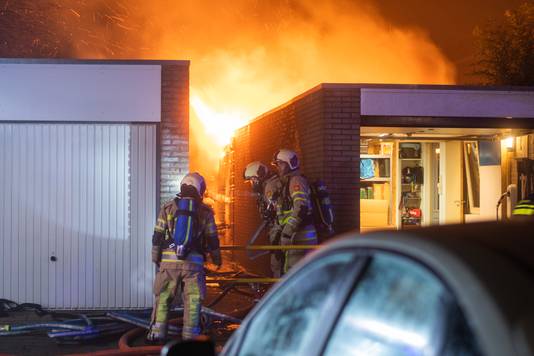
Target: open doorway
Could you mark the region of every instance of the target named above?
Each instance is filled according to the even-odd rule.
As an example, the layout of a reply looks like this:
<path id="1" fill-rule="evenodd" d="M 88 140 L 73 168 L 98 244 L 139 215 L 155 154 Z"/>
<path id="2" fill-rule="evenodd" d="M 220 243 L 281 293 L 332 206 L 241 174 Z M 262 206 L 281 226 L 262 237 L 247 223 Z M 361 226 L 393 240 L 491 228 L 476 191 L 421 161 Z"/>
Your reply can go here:
<path id="1" fill-rule="evenodd" d="M 512 129 L 482 128 L 427 128 L 393 127 L 361 127 L 360 192 L 360 223 L 362 231 L 393 228 L 402 229 L 426 225 L 451 224 L 494 218 L 495 204 L 502 189 L 502 176 L 510 174 L 500 167 L 500 163 L 487 167 L 481 164 L 479 157 L 479 142 L 499 142 L 503 138 L 512 134 Z M 481 194 L 482 190 L 481 183 L 490 194 L 482 199 Z M 387 175 L 383 175 L 384 170 L 379 167 L 388 167 Z M 493 214 L 484 213 L 484 209 L 492 209 Z M 487 179 L 479 179 L 483 174 Z"/>
<path id="2" fill-rule="evenodd" d="M 430 213 L 429 224 L 432 225 L 436 225 L 440 223 L 440 198 L 441 194 L 440 175 L 440 143 L 430 143 L 429 146 L 429 205 L 429 215 Z"/>

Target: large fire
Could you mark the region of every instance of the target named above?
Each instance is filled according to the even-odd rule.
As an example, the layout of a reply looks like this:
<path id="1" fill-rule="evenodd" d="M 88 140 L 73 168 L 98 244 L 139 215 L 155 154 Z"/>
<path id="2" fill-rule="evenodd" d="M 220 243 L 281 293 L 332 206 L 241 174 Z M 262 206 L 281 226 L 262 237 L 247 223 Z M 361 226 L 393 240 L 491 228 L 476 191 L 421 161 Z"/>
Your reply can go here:
<path id="1" fill-rule="evenodd" d="M 158 17 L 158 25 L 146 30 L 145 35 L 155 40 L 153 57 L 191 59 L 191 122 L 192 168 L 208 174 L 217 169 L 220 157 L 234 130 L 248 121 L 322 82 L 413 83 L 454 83 L 454 68 L 421 30 L 394 28 L 383 20 L 367 1 L 357 4 L 341 1 L 314 2 L 300 1 L 272 1 L 266 2 L 241 0 L 217 9 L 212 2 L 192 2 L 187 5 L 170 5 L 164 8 L 156 5 L 147 5 L 145 19 Z"/>
<path id="2" fill-rule="evenodd" d="M 216 111 L 202 100 L 199 95 L 193 92 L 190 99 L 191 110 L 196 119 L 199 120 L 206 134 L 211 137 L 216 145 L 220 147 L 223 147 L 229 144 L 234 134 L 235 130 L 244 125 L 248 122 L 248 118 L 247 114 L 229 110 L 224 112 L 218 112 Z"/>
<path id="3" fill-rule="evenodd" d="M 7 22 L 7 31 L 0 35 L 6 50 L 12 48 L 11 34 L 16 33 L 27 45 L 19 52 L 26 56 L 103 58 L 191 59 L 191 168 L 212 177 L 218 166 L 218 161 L 234 130 L 249 120 L 322 82 L 415 83 L 454 83 L 454 68 L 422 30 L 414 28 L 397 28 L 385 21 L 373 6 L 373 0 L 350 1 L 346 0 L 313 1 L 297 0 L 234 0 L 230 2 L 205 1 L 81 0 L 43 0 L 37 3 L 29 0 L 21 0 L 14 2 L 6 1 L 0 12 L 0 19 L 16 19 L 12 26 Z"/>

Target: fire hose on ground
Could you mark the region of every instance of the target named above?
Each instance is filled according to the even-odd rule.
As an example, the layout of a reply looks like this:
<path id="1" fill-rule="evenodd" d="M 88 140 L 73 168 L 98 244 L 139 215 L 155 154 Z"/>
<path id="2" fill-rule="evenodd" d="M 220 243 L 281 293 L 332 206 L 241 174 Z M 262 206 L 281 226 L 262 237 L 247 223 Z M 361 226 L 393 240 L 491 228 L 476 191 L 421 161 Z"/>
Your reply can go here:
<path id="1" fill-rule="evenodd" d="M 66 320 L 22 325 L 0 325 L 0 336 L 6 336 L 23 335 L 38 332 L 45 332 L 51 338 L 61 343 L 76 343 L 108 336 L 123 334 L 119 341 L 119 349 L 99 351 L 82 355 L 136 355 L 159 354 L 162 346 L 147 346 L 135 347 L 129 346 L 130 340 L 143 335 L 150 325 L 148 319 L 123 312 L 109 312 L 104 315 L 88 316 L 84 314 L 56 313 L 45 311 L 39 304 L 27 303 L 20 304 L 4 299 L 0 299 L 0 315 L 4 315 L 9 311 L 33 310 L 40 316 L 51 314 L 54 318 L 61 316 L 71 318 Z M 206 307 L 202 307 L 201 312 L 205 326 L 216 320 L 221 322 L 239 324 L 241 320 L 233 316 L 216 312 L 209 308 L 220 302 L 231 290 L 253 298 L 254 294 L 239 290 L 237 286 L 243 284 L 270 284 L 278 282 L 279 278 L 267 278 L 252 274 L 243 275 L 240 271 L 229 276 L 211 277 L 206 278 L 207 283 L 218 283 L 224 290 Z M 221 246 L 221 250 L 264 251 L 310 250 L 320 247 L 316 245 L 288 245 L 284 246 L 266 245 L 228 246 Z M 181 328 L 175 325 L 169 325 L 169 335 L 177 335 L 181 334 Z M 245 315 L 254 305 L 233 312 L 234 315 Z M 183 308 L 174 308 L 173 312 L 183 313 Z M 176 322 L 182 319 L 178 318 L 172 321 Z"/>
<path id="2" fill-rule="evenodd" d="M 310 250 L 317 249 L 321 247 L 321 245 L 223 245 L 219 247 L 222 250 L 251 250 L 274 251 L 297 250 Z"/>
<path id="3" fill-rule="evenodd" d="M 119 349 L 99 351 L 83 355 L 135 355 L 158 354 L 163 346 L 148 346 L 134 347 L 130 346 L 130 341 L 136 337 L 143 335 L 150 326 L 148 310 L 143 310 L 136 313 L 116 312 L 109 312 L 104 316 L 93 317 L 82 314 L 73 319 L 65 320 L 61 322 L 51 322 L 20 325 L 2 325 L 0 336 L 15 336 L 38 332 L 45 332 L 50 337 L 62 343 L 81 342 L 107 336 L 122 334 L 119 343 Z M 201 312 L 202 321 L 206 329 L 216 322 L 239 324 L 241 320 L 232 316 L 217 312 L 209 308 L 202 307 Z M 182 321 L 181 316 L 172 320 L 169 329 L 170 335 L 177 335 L 181 333 L 181 328 L 176 325 Z M 21 311 L 16 302 L 6 301 L 9 306 L 8 311 L 15 309 Z M 183 314 L 183 308 L 173 308 L 173 312 L 178 315 Z M 46 314 L 54 314 L 47 312 L 42 312 Z"/>
<path id="4" fill-rule="evenodd" d="M 219 247 L 221 250 L 238 251 L 264 251 L 268 252 L 273 251 L 306 250 L 312 250 L 320 248 L 320 245 L 224 245 Z M 209 283 L 213 283 L 230 282 L 236 284 L 248 284 L 252 283 L 267 284 L 272 284 L 278 282 L 281 278 L 255 277 L 242 278 L 230 277 L 209 277 L 205 280 Z"/>

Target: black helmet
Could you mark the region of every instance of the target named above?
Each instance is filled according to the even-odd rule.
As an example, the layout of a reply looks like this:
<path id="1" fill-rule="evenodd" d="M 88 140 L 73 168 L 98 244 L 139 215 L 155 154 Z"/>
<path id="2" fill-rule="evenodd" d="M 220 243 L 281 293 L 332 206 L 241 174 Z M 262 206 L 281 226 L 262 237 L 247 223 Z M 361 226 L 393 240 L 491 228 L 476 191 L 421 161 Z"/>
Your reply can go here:
<path id="1" fill-rule="evenodd" d="M 186 196 L 202 198 L 205 192 L 206 188 L 206 184 L 204 179 L 198 172 L 195 172 L 185 175 L 180 184 L 180 193 L 182 196 Z"/>

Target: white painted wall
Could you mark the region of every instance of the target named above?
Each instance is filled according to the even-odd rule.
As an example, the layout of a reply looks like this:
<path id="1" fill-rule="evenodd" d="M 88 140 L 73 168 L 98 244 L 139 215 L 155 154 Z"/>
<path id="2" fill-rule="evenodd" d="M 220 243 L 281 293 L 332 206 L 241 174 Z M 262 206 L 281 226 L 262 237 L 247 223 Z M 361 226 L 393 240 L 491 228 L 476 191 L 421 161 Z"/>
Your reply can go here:
<path id="1" fill-rule="evenodd" d="M 501 117 L 526 118 L 534 118 L 534 91 L 496 91 L 490 90 L 422 89 L 395 89 L 361 88 L 361 114 L 372 116 L 404 116 L 469 117 L 484 117 L 497 118 Z"/>
<path id="2" fill-rule="evenodd" d="M 161 118 L 161 67 L 157 65 L 86 64 L 39 64 L 3 63 L 0 67 L 0 121 L 105 122 L 159 122 Z"/>
<path id="3" fill-rule="evenodd" d="M 502 193 L 501 190 L 501 185 L 502 173 L 500 165 L 496 165 L 492 166 L 479 166 L 480 174 L 480 220 L 496 220 L 496 205 Z"/>

